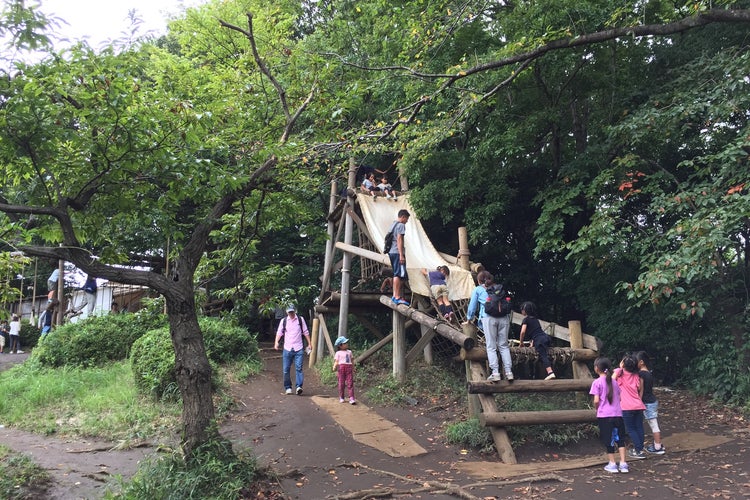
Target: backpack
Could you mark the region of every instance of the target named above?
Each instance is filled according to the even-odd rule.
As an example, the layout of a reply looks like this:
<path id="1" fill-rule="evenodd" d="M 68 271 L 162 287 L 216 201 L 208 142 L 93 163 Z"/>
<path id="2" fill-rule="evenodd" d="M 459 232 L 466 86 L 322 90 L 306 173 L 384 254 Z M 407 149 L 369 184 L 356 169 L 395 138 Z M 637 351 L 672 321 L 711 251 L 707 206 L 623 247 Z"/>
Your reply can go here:
<path id="1" fill-rule="evenodd" d="M 389 231 L 385 236 L 384 241 L 384 248 L 382 253 L 386 253 L 385 254 L 389 253 L 389 251 L 392 245 L 394 237 L 395 222 L 394 222 Z"/>
<path id="2" fill-rule="evenodd" d="M 504 288 L 501 284 L 495 284 L 488 288 L 487 289 L 488 295 L 484 307 L 485 314 L 494 317 L 506 317 L 512 310 L 512 297 Z"/>

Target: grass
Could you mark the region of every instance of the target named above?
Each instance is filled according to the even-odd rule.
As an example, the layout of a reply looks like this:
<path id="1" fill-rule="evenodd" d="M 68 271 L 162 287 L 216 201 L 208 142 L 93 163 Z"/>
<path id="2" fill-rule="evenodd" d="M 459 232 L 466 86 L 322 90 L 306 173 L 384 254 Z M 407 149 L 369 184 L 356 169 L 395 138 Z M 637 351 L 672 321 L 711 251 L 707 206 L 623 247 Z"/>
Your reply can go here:
<path id="1" fill-rule="evenodd" d="M 0 419 L 8 426 L 46 435 L 53 434 L 72 435 L 96 437 L 112 441 L 123 441 L 157 437 L 170 433 L 179 419 L 181 408 L 179 404 L 158 403 L 139 396 L 136 391 L 128 361 L 123 361 L 97 368 L 67 368 L 52 369 L 38 368 L 32 363 L 25 363 L 0 373 Z"/>
<path id="2" fill-rule="evenodd" d="M 47 471 L 36 465 L 28 456 L 16 452 L 0 444 L 0 498 L 8 500 L 21 500 L 37 498 L 43 498 L 51 479 Z"/>

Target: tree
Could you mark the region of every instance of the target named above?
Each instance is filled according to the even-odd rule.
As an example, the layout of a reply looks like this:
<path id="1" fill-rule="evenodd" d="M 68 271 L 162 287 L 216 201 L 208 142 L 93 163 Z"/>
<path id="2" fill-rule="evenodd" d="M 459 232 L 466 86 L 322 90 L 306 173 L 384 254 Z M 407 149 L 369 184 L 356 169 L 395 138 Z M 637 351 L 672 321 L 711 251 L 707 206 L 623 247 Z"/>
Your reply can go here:
<path id="1" fill-rule="evenodd" d="M 110 48 L 98 54 L 83 44 L 34 65 L 19 64 L 17 73 L 0 84 L 0 208 L 4 230 L 13 234 L 13 245 L 27 255 L 69 261 L 90 275 L 122 283 L 146 286 L 164 295 L 175 356 L 177 377 L 183 401 L 182 438 L 187 457 L 200 445 L 216 438 L 210 369 L 197 319 L 195 296 L 195 273 L 216 233 L 241 235 L 247 219 L 241 217 L 227 227 L 227 214 L 243 214 L 243 201 L 258 191 L 280 191 L 279 175 L 288 174 L 288 182 L 293 182 L 299 150 L 288 142 L 296 123 L 313 96 L 306 72 L 291 73 L 282 80 L 266 65 L 264 49 L 256 44 L 252 16 L 247 16 L 248 24 L 239 35 L 227 36 L 213 19 L 214 33 L 219 32 L 225 59 L 207 62 L 183 46 L 178 54 L 146 44 L 118 52 Z M 274 30 L 262 37 L 293 46 L 289 39 L 294 13 L 258 9 L 264 27 Z M 122 266 L 135 260 L 157 262 L 157 272 Z"/>

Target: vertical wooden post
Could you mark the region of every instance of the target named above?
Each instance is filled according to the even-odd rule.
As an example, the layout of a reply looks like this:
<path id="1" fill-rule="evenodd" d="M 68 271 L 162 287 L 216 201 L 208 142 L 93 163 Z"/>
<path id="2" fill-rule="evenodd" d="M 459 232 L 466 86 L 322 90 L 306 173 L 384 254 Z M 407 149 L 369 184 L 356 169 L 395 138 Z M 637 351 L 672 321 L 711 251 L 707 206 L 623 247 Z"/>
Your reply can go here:
<path id="1" fill-rule="evenodd" d="M 310 343 L 312 347 L 312 351 L 309 356 L 308 365 L 311 369 L 315 365 L 317 360 L 316 358 L 318 351 L 319 322 L 318 316 L 315 316 L 312 321 L 312 327 L 310 333 L 311 337 L 310 339 Z"/>
<path id="2" fill-rule="evenodd" d="M 393 319 L 392 323 L 393 329 L 393 376 L 397 382 L 402 383 L 406 382 L 406 354 L 405 327 L 405 318 L 401 314 L 394 310 L 392 314 Z"/>
<path id="3" fill-rule="evenodd" d="M 62 325 L 64 318 L 64 314 L 66 307 L 64 292 L 64 260 L 60 259 L 58 263 L 58 269 L 59 273 L 57 285 L 57 298 L 59 303 L 58 305 L 57 316 L 56 321 L 52 321 L 57 325 Z"/>
<path id="4" fill-rule="evenodd" d="M 328 239 L 326 243 L 324 266 L 321 288 L 318 303 L 322 303 L 323 298 L 329 287 L 331 278 L 331 271 L 333 263 L 334 254 L 335 222 L 329 218 L 327 225 L 327 231 Z M 329 217 L 335 208 L 336 204 L 336 199 L 338 192 L 338 185 L 336 180 L 331 181 L 331 187 L 329 203 L 329 209 L 328 213 Z"/>
<path id="5" fill-rule="evenodd" d="M 569 321 L 568 325 L 570 337 L 570 345 L 571 349 L 583 349 L 583 341 L 582 330 L 580 321 Z M 593 377 L 586 363 L 579 361 L 572 361 L 573 377 L 576 379 L 593 380 Z M 586 403 L 587 395 L 580 392 L 576 392 L 576 399 L 577 403 L 582 404 Z"/>
<path id="6" fill-rule="evenodd" d="M 478 417 L 482 409 L 481 403 L 477 394 L 468 394 L 468 408 L 470 417 Z M 467 336 L 477 340 L 477 328 L 472 323 L 466 322 L 461 325 L 463 333 Z M 466 359 L 465 364 L 466 381 L 468 382 L 472 381 L 472 374 L 471 361 Z"/>
<path id="7" fill-rule="evenodd" d="M 434 362 L 432 346 L 432 341 L 423 347 L 423 354 L 426 365 L 432 365 Z M 426 312 L 429 308 L 429 304 L 427 300 L 421 297 L 417 301 L 417 309 L 421 310 Z M 421 336 L 423 337 L 432 333 L 431 327 L 420 323 L 420 328 Z"/>
<path id="8" fill-rule="evenodd" d="M 458 264 L 462 269 L 466 270 L 470 270 L 470 252 L 468 242 L 468 235 L 466 227 L 459 227 L 458 230 L 459 247 L 458 260 Z"/>
<path id="9" fill-rule="evenodd" d="M 341 270 L 341 297 L 339 307 L 339 315 L 338 336 L 346 336 L 348 331 L 348 321 L 349 301 L 352 255 L 350 252 L 344 252 L 342 269 Z M 346 244 L 351 245 L 353 237 L 353 230 L 354 222 L 348 211 L 345 216 L 345 229 L 344 240 Z M 356 164 L 354 159 L 350 158 L 348 177 L 348 188 L 354 188 L 356 180 Z M 347 202 L 350 209 L 354 210 L 354 200 L 349 197 Z"/>

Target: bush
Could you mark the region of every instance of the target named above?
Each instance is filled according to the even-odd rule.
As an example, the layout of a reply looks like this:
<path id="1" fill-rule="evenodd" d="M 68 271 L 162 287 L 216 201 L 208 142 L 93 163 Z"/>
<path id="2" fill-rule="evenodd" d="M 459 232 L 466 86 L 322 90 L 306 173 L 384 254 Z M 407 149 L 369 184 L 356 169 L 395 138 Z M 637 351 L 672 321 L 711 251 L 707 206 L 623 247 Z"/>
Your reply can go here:
<path id="1" fill-rule="evenodd" d="M 248 456 L 235 456 L 231 449 L 231 443 L 222 441 L 208 443 L 196 451 L 191 461 L 186 461 L 181 454 L 176 453 L 160 458 L 143 461 L 138 472 L 129 483 L 125 484 L 121 493 L 115 496 L 110 494 L 104 498 L 168 500 L 180 500 L 199 499 L 234 500 L 240 498 L 255 498 L 256 494 L 251 496 L 248 487 L 262 476 L 254 459 Z"/>
<path id="2" fill-rule="evenodd" d="M 21 349 L 31 349 L 37 345 L 40 337 L 41 331 L 34 325 L 27 321 L 21 321 L 20 340 L 20 345 Z"/>
<path id="3" fill-rule="evenodd" d="M 451 444 L 455 444 L 485 452 L 491 452 L 494 448 L 494 442 L 489 428 L 483 426 L 477 418 L 471 418 L 469 420 L 448 425 L 446 429 L 446 440 Z"/>
<path id="4" fill-rule="evenodd" d="M 123 360 L 128 358 L 133 343 L 148 330 L 165 323 L 165 316 L 157 317 L 136 314 L 128 314 L 97 316 L 74 323 L 68 323 L 57 327 L 44 338 L 40 340 L 34 354 L 40 364 L 51 367 L 72 366 L 99 366 L 106 362 Z"/>
<path id="5" fill-rule="evenodd" d="M 160 399 L 174 400 L 179 397 L 175 368 L 174 354 L 169 329 L 166 327 L 149 331 L 135 342 L 130 359 L 136 386 L 139 392 Z M 258 341 L 243 328 L 226 321 L 206 317 L 199 320 L 200 328 L 203 333 L 204 343 L 214 376 L 214 385 L 216 385 L 216 364 L 234 361 L 250 361 L 259 359 Z"/>

